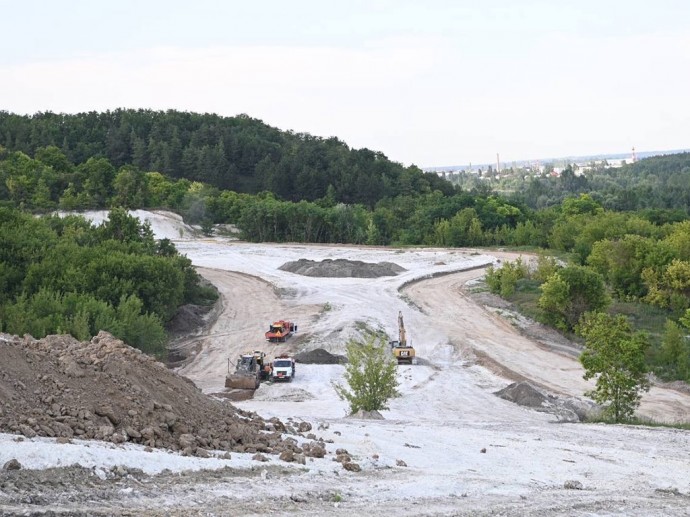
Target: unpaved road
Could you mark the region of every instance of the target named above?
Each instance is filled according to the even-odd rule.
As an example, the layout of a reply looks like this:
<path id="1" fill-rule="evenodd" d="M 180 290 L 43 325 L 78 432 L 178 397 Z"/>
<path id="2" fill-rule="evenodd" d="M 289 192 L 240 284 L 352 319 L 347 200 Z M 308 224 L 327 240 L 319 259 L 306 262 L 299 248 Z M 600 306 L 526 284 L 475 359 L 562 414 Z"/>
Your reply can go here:
<path id="1" fill-rule="evenodd" d="M 194 344 L 198 345 L 199 353 L 185 366 L 180 369 L 179 373 L 189 378 L 206 393 L 221 393 L 225 391 L 224 384 L 228 368 L 234 369 L 235 360 L 242 353 L 254 350 L 267 350 L 267 344 L 263 336 L 270 322 L 279 319 L 293 319 L 299 322 L 304 322 L 316 319 L 323 307 L 299 304 L 279 295 L 273 285 L 257 277 L 223 270 L 207 268 L 198 268 L 198 272 L 206 279 L 215 285 L 221 295 L 222 311 L 206 336 L 194 340 Z M 298 331 L 295 337 L 284 343 L 270 345 L 271 357 L 284 353 L 294 353 L 301 337 L 298 324 Z"/>
<path id="2" fill-rule="evenodd" d="M 584 381 L 581 363 L 571 354 L 559 353 L 557 349 L 529 339 L 508 321 L 478 304 L 462 292 L 466 283 L 484 275 L 484 269 L 471 270 L 417 281 L 405 286 L 401 292 L 422 312 L 414 315 L 417 323 L 442 333 L 453 348 L 454 360 L 479 364 L 510 380 L 528 380 L 557 395 L 579 397 L 593 386 L 593 381 Z M 206 393 L 223 393 L 229 358 L 233 362 L 240 353 L 255 349 L 270 350 L 271 356 L 286 352 L 293 353 L 308 336 L 300 335 L 284 344 L 268 345 L 262 337 L 268 322 L 284 317 L 307 324 L 315 321 L 322 315 L 323 305 L 300 305 L 299 299 L 287 293 L 279 293 L 273 285 L 258 277 L 217 269 L 199 268 L 200 274 L 215 285 L 222 296 L 223 310 L 206 337 L 200 340 L 202 351 L 187 365 L 178 372 L 191 379 Z M 678 391 L 653 387 L 643 398 L 638 414 L 655 420 L 668 422 L 687 421 L 690 414 L 690 395 Z M 424 360 L 430 363 L 438 362 L 436 350 L 425 350 Z M 517 255 L 500 252 L 501 259 L 513 259 Z"/>
<path id="3" fill-rule="evenodd" d="M 483 361 L 485 365 L 510 378 L 517 380 L 528 380 L 558 394 L 579 397 L 594 384 L 583 379 L 583 370 L 578 360 L 571 355 L 555 352 L 522 335 L 518 329 L 501 317 L 479 305 L 463 293 L 463 288 L 468 281 L 481 277 L 485 270 L 472 270 L 465 272 L 425 280 L 407 286 L 404 291 L 426 313 L 430 325 L 446 329 L 450 339 L 460 353 L 468 354 L 479 352 L 481 357 L 490 359 Z M 686 422 L 690 415 L 690 398 L 686 393 L 654 387 L 643 398 L 638 414 L 658 421 L 673 422 Z"/>

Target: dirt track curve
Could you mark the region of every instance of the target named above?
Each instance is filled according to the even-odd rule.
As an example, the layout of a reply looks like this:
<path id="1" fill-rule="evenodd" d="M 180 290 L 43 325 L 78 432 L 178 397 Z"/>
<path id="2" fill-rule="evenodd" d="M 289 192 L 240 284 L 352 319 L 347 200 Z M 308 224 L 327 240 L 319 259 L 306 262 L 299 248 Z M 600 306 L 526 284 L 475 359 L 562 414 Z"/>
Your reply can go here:
<path id="1" fill-rule="evenodd" d="M 554 393 L 566 396 L 580 397 L 594 385 L 582 379 L 583 370 L 575 356 L 563 353 L 527 337 L 505 319 L 480 305 L 462 291 L 466 283 L 483 275 L 484 269 L 473 270 L 422 280 L 407 285 L 402 292 L 422 311 L 426 324 L 445 333 L 457 359 L 461 358 L 481 365 L 510 380 L 530 380 Z M 199 268 L 200 274 L 215 285 L 222 295 L 223 310 L 205 338 L 196 341 L 201 343 L 199 355 L 178 372 L 194 381 L 205 393 L 222 393 L 229 360 L 234 361 L 239 353 L 266 346 L 262 338 L 265 324 L 278 314 L 290 314 L 295 320 L 304 322 L 318 318 L 322 306 L 300 305 L 299 299 L 281 297 L 271 284 L 255 276 L 215 269 Z M 644 396 L 638 414 L 661 421 L 685 421 L 690 413 L 690 395 L 678 391 L 654 387 Z M 304 336 L 298 337 L 285 344 L 272 345 L 271 354 L 286 352 L 294 353 Z M 500 254 L 505 259 L 515 258 L 510 254 Z"/>

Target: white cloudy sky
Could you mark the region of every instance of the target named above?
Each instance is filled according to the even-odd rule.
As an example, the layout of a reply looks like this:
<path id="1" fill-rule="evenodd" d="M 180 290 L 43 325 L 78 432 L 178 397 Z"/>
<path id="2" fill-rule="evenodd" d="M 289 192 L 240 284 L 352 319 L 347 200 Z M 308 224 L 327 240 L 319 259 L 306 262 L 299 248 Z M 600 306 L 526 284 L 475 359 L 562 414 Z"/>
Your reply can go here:
<path id="1" fill-rule="evenodd" d="M 685 0 L 583 0 L 564 2 L 548 0 L 353 0 L 334 2 L 319 0 L 117 0 L 0 0 L 0 110 L 30 114 L 40 111 L 68 112 L 129 108 L 173 109 L 233 115 L 245 113 L 276 127 L 325 137 L 337 136 L 353 147 L 378 150 L 397 162 L 426 166 L 494 162 L 499 152 L 502 161 L 587 154 L 679 149 L 690 147 L 690 3 Z"/>

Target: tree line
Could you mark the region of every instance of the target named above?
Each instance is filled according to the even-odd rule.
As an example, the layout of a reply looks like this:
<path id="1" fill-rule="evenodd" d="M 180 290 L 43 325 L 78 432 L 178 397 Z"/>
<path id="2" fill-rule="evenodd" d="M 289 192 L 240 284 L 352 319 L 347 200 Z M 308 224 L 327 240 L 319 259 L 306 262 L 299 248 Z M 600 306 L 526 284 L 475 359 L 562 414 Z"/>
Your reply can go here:
<path id="1" fill-rule="evenodd" d="M 56 215 L 37 218 L 18 210 L 4 207 L 0 209 L 0 331 L 18 335 L 29 334 L 38 338 L 51 334 L 68 333 L 81 340 L 87 340 L 104 329 L 131 345 L 153 354 L 162 355 L 167 337 L 163 326 L 182 304 L 206 302 L 215 298 L 215 292 L 200 285 L 198 276 L 189 259 L 180 255 L 169 240 L 156 241 L 147 222 L 142 224 L 123 209 L 113 209 L 104 223 L 97 228 L 80 216 L 60 217 Z"/>
<path id="2" fill-rule="evenodd" d="M 537 175 L 529 171 L 516 170 L 506 176 L 488 181 L 480 180 L 491 188 L 506 193 L 509 199 L 521 202 L 536 210 L 557 205 L 569 197 L 587 194 L 604 208 L 615 211 L 643 211 L 654 217 L 677 221 L 686 218 L 690 204 L 690 152 L 648 158 L 616 168 L 603 165 L 589 167 L 583 171 L 577 170 L 575 166 L 568 164 L 559 176 Z M 476 176 L 466 174 L 455 179 L 472 185 L 477 181 Z"/>
<path id="3" fill-rule="evenodd" d="M 69 168 L 69 163 L 85 164 L 91 159 L 97 160 L 91 167 L 98 167 L 98 159 L 105 159 L 114 169 L 99 169 L 100 174 L 110 174 L 126 165 L 140 171 L 156 171 L 170 178 L 197 181 L 219 189 L 251 194 L 267 191 L 273 192 L 279 199 L 291 201 L 312 201 L 325 196 L 329 190 L 336 201 L 348 204 L 362 204 L 371 208 L 379 199 L 426 190 L 439 190 L 450 194 L 455 188 L 435 175 L 425 173 L 415 166 L 406 167 L 391 161 L 384 154 L 366 149 L 352 149 L 335 137 L 325 138 L 274 128 L 246 115 L 231 117 L 175 111 L 129 110 L 119 109 L 114 111 L 81 113 L 75 115 L 59 114 L 48 112 L 27 116 L 0 111 L 0 145 L 11 151 L 18 151 L 34 157 L 40 149 L 56 147 L 63 156 L 55 167 Z M 77 170 L 72 182 L 75 190 L 80 190 L 84 178 Z M 91 195 L 103 195 L 93 183 L 85 189 Z"/>
<path id="4" fill-rule="evenodd" d="M 553 279 L 542 278 L 550 323 L 570 332 L 578 323 L 584 294 L 576 289 L 579 284 L 604 286 L 601 300 L 633 301 L 660 308 L 677 330 L 690 302 L 690 231 L 687 212 L 673 207 L 669 199 L 684 195 L 676 174 L 685 174 L 686 154 L 643 160 L 633 165 L 651 182 L 658 165 L 660 192 L 675 188 L 677 192 L 664 197 L 651 190 L 640 193 L 643 210 L 616 211 L 600 192 L 585 193 L 592 178 L 573 175 L 572 170 L 545 182 L 558 182 L 558 202 L 541 207 L 538 192 L 500 195 L 485 187 L 466 192 L 439 178 L 392 162 L 377 152 L 350 149 L 340 141 L 281 131 L 245 116 L 227 118 L 186 113 L 119 110 L 113 112 L 73 115 L 38 114 L 30 118 L 0 112 L 0 186 L 0 204 L 13 214 L 15 209 L 43 213 L 57 209 L 78 210 L 101 208 L 165 208 L 181 213 L 188 223 L 198 224 L 209 233 L 219 224 L 235 224 L 243 239 L 254 241 L 443 246 L 523 246 L 546 249 L 570 258 L 572 263 Z M 103 267 L 123 284 L 107 286 L 112 295 L 102 301 L 115 310 L 132 294 L 142 303 L 139 315 L 152 314 L 165 322 L 173 306 L 163 303 L 182 300 L 173 290 L 160 301 L 145 289 L 149 272 L 159 267 L 146 263 L 161 254 L 147 237 L 144 257 L 129 257 L 118 238 L 106 239 L 115 251 Z M 83 266 L 98 254 L 95 249 L 76 249 L 73 244 L 61 244 L 65 250 L 46 254 L 47 262 L 26 275 L 5 266 L 0 279 L 14 286 L 12 303 L 26 303 L 42 289 L 63 297 L 76 288 L 78 275 L 68 278 L 53 264 L 59 254 Z M 500 291 L 513 289 L 520 271 L 504 270 L 494 279 Z M 218 145 L 218 159 L 182 159 Z M 60 328 L 77 328 L 72 312 L 59 321 Z M 141 288 L 132 293 L 125 279 L 130 275 Z M 688 376 L 680 360 L 674 378 Z M 43 305 L 69 303 L 44 296 Z M 194 291 L 189 281 L 185 293 Z M 31 241 L 21 242 L 30 251 Z"/>

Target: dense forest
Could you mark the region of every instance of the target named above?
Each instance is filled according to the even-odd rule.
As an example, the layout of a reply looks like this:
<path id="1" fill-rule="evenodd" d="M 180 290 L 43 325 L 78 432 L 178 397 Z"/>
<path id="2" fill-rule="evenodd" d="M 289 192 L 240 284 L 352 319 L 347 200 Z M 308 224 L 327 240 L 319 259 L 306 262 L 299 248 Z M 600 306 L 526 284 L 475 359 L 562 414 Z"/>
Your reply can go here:
<path id="1" fill-rule="evenodd" d="M 530 170 L 518 168 L 506 169 L 499 174 L 489 170 L 482 176 L 463 172 L 445 175 L 453 182 L 466 188 L 482 188 L 501 192 L 511 200 L 523 203 L 533 209 L 540 209 L 560 204 L 565 198 L 587 193 L 604 208 L 617 211 L 648 211 L 653 218 L 655 212 L 666 218 L 672 217 L 679 221 L 685 218 L 690 204 L 690 153 L 680 153 L 662 156 L 655 156 L 617 167 L 608 167 L 605 162 L 599 164 L 591 163 L 583 171 L 571 163 L 558 175 L 539 175 Z"/>
<path id="2" fill-rule="evenodd" d="M 416 167 L 405 167 L 386 158 L 383 154 L 366 149 L 354 150 L 336 138 L 324 139 L 305 134 L 282 131 L 244 115 L 233 117 L 173 111 L 162 112 L 147 110 L 117 110 L 100 113 L 92 112 L 75 115 L 40 113 L 29 117 L 0 112 L 0 146 L 32 156 L 42 148 L 57 147 L 68 163 L 82 164 L 91 159 L 105 159 L 115 170 L 127 165 L 141 171 L 156 171 L 172 179 L 184 178 L 190 181 L 198 181 L 219 189 L 251 194 L 267 191 L 273 192 L 278 198 L 289 201 L 314 200 L 326 196 L 329 189 L 335 201 L 372 207 L 379 199 L 422 191 L 440 190 L 446 193 L 453 192 L 453 187 L 434 174 L 426 174 Z M 77 189 L 79 178 L 74 178 Z"/>
<path id="3" fill-rule="evenodd" d="M 197 224 L 210 234 L 219 223 L 233 223 L 243 239 L 254 241 L 443 246 L 507 246 L 546 250 L 568 264 L 543 268 L 538 281 L 517 267 L 488 275 L 496 292 L 533 288 L 561 303 L 542 306 L 535 316 L 570 333 L 586 308 L 624 313 L 634 319 L 639 311 L 657 314 L 653 327 L 638 317 L 636 322 L 648 329 L 656 345 L 650 358 L 664 378 L 690 379 L 690 345 L 682 330 L 690 318 L 690 226 L 689 216 L 690 154 L 682 154 L 646 159 L 616 170 L 577 175 L 570 169 L 557 178 L 524 178 L 499 195 L 487 181 L 468 191 L 415 167 L 404 167 L 373 151 L 351 149 L 340 141 L 281 131 L 245 116 L 225 118 L 206 114 L 120 110 L 113 112 L 72 115 L 38 114 L 31 117 L 0 113 L 0 199 L 2 211 L 0 279 L 4 294 L 0 302 L 0 330 L 16 333 L 65 331 L 87 334 L 102 324 L 99 310 L 117 314 L 119 306 L 139 307 L 137 315 L 165 322 L 176 306 L 199 295 L 190 267 L 169 242 L 156 244 L 143 228 L 124 233 L 140 235 L 141 242 L 113 238 L 112 225 L 121 226 L 127 219 L 123 208 L 165 208 L 181 213 L 187 222 Z M 57 209 L 74 211 L 99 208 L 113 208 L 110 234 L 71 219 L 33 219 L 22 212 L 49 213 Z M 161 301 L 145 288 L 158 273 L 174 285 Z M 658 352 L 673 339 L 673 360 Z M 75 268 L 57 268 L 58 257 L 68 257 Z M 112 278 L 115 283 L 99 290 L 97 278 Z M 23 224 L 39 232 L 14 235 Z M 597 304 L 585 299 L 596 291 Z M 91 309 L 101 302 L 107 309 Z"/>
<path id="4" fill-rule="evenodd" d="M 84 341 L 104 330 L 149 353 L 162 354 L 166 340 L 164 325 L 182 304 L 203 302 L 216 298 L 215 292 L 200 285 L 198 276 L 189 259 L 179 254 L 169 240 L 156 241 L 148 224 L 142 224 L 123 209 L 112 210 L 107 221 L 97 228 L 78 216 L 61 217 L 54 215 L 38 218 L 14 209 L 0 207 L 0 331 L 21 335 L 28 333 L 36 337 L 67 332 Z"/>

